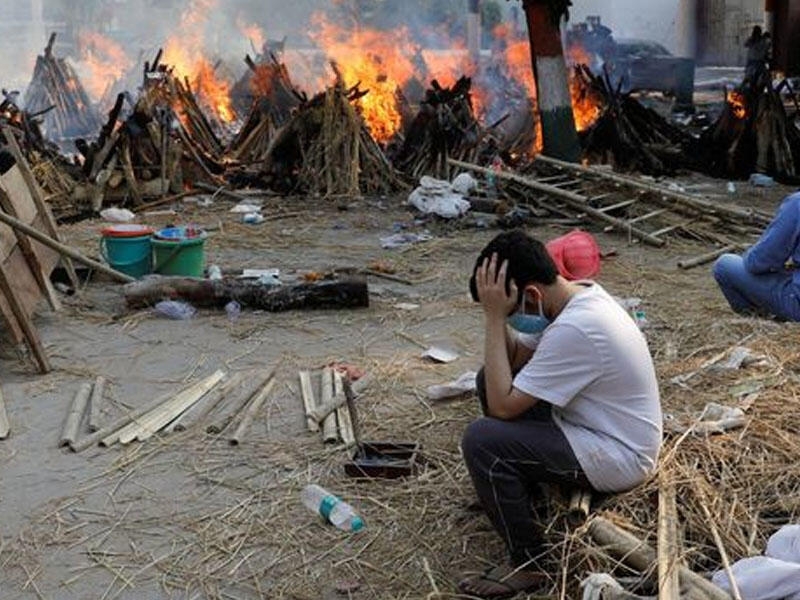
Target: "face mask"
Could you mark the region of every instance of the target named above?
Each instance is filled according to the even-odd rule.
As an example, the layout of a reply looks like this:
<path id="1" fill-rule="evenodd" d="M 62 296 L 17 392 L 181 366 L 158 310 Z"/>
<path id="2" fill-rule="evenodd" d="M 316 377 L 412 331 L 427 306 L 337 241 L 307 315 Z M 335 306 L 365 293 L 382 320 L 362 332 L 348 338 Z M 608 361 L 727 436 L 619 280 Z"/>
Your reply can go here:
<path id="1" fill-rule="evenodd" d="M 535 334 L 540 333 L 550 325 L 550 320 L 544 316 L 542 305 L 541 295 L 538 299 L 538 303 L 539 315 L 529 315 L 524 313 L 525 301 L 523 298 L 520 308 L 516 313 L 507 318 L 507 324 L 513 329 L 524 334 Z"/>

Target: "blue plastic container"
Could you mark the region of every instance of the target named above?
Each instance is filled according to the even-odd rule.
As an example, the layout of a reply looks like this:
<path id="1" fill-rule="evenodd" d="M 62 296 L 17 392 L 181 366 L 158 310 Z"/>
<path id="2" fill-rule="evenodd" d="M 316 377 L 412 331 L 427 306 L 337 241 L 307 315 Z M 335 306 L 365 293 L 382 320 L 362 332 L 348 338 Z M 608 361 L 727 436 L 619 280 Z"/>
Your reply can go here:
<path id="1" fill-rule="evenodd" d="M 116 270 L 136 278 L 140 278 L 152 272 L 152 253 L 151 242 L 152 228 L 140 225 L 129 225 L 114 225 L 103 229 L 100 244 L 100 252 L 105 261 Z"/>

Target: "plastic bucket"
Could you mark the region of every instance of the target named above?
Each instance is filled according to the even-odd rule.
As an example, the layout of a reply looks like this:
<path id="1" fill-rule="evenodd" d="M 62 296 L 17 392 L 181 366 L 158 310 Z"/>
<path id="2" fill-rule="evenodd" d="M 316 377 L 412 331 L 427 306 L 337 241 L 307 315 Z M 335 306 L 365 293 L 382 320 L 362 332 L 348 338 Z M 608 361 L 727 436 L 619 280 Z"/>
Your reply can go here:
<path id="1" fill-rule="evenodd" d="M 154 262 L 154 272 L 165 275 L 173 275 L 195 277 L 202 277 L 204 272 L 204 245 L 207 236 L 205 232 L 191 229 L 175 228 L 159 231 L 152 239 L 152 243 Z"/>
<path id="2" fill-rule="evenodd" d="M 140 278 L 152 272 L 151 235 L 153 230 L 147 226 L 126 224 L 106 227 L 101 231 L 100 252 L 105 261 L 114 269 L 136 278 Z"/>
<path id="3" fill-rule="evenodd" d="M 600 272 L 600 250 L 593 236 L 585 231 L 576 230 L 547 242 L 546 247 L 557 267 L 560 275 L 571 281 L 594 278 Z"/>

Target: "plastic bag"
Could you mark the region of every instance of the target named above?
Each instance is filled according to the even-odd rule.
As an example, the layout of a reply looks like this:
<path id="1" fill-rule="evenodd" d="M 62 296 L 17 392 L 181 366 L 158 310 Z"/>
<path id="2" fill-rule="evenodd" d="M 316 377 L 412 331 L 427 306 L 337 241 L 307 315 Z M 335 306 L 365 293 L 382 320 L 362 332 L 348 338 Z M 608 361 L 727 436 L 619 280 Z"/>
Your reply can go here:
<path id="1" fill-rule="evenodd" d="M 155 305 L 155 312 L 160 316 L 174 320 L 187 320 L 193 318 L 197 312 L 193 306 L 185 302 L 177 301 L 161 301 Z"/>
<path id="2" fill-rule="evenodd" d="M 464 373 L 455 380 L 444 384 L 429 386 L 426 391 L 428 399 L 435 400 L 441 400 L 456 397 L 476 390 L 476 381 L 477 373 L 473 371 L 469 371 Z"/>

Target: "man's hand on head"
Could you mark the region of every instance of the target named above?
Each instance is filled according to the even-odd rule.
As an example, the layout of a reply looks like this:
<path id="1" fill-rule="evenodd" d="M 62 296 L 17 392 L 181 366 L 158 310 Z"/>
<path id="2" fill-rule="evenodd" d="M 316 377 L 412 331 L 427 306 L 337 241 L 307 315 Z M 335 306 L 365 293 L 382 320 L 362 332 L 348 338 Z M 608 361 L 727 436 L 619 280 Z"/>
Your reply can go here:
<path id="1" fill-rule="evenodd" d="M 517 288 L 513 279 L 509 280 L 508 291 L 506 287 L 508 261 L 504 260 L 498 267 L 498 259 L 497 254 L 493 254 L 490 258 L 486 258 L 477 270 L 475 275 L 478 297 L 487 318 L 498 318 L 505 319 L 514 309 L 517 303 Z"/>

